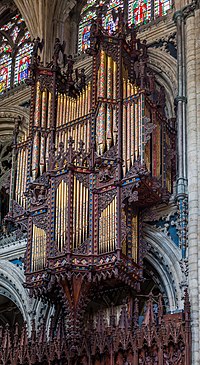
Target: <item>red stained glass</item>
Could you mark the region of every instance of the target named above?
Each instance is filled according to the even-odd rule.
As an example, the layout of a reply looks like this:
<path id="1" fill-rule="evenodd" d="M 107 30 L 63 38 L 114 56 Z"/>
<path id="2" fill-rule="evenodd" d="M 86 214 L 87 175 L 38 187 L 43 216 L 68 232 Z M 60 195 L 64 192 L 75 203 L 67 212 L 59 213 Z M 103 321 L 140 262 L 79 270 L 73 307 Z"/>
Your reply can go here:
<path id="1" fill-rule="evenodd" d="M 17 15 L 12 18 L 11 21 L 0 28 L 0 34 L 3 30 L 0 47 L 0 93 L 4 92 L 8 88 L 14 85 L 10 85 L 11 69 L 12 64 L 15 71 L 14 80 L 14 84 L 18 84 L 25 80 L 28 76 L 29 70 L 29 66 L 31 58 L 32 47 L 30 43 L 30 35 L 25 26 L 24 21 L 18 13 Z"/>

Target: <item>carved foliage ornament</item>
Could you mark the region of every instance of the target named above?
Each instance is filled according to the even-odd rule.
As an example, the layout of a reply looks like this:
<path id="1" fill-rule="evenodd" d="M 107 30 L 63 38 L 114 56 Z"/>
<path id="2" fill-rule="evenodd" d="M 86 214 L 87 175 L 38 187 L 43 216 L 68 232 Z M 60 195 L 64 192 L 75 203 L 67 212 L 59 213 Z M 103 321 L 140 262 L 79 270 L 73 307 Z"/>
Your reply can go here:
<path id="1" fill-rule="evenodd" d="M 116 195 L 116 189 L 112 189 L 114 190 L 110 190 L 106 192 L 99 194 L 98 199 L 99 212 L 99 216 L 100 216 L 103 210 L 106 209 L 106 208 L 112 201 Z"/>

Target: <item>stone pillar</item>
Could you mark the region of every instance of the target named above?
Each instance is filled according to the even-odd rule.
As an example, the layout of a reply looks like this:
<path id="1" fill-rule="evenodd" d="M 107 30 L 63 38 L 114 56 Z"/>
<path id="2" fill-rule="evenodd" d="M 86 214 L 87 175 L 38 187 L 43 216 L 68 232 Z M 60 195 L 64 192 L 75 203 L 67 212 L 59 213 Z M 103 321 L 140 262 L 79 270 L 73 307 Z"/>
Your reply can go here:
<path id="1" fill-rule="evenodd" d="M 184 8 L 182 12 L 185 19 L 186 51 L 187 99 L 187 149 L 188 171 L 188 195 L 189 211 L 188 234 L 188 243 L 189 249 L 188 253 L 189 275 L 188 281 L 191 306 L 192 332 L 192 364 L 196 365 L 199 364 L 200 352 L 200 335 L 199 331 L 200 311 L 200 226 L 200 46 L 199 42 L 200 32 L 199 28 L 200 20 L 200 10 L 196 9 L 196 3 L 192 3 Z"/>
<path id="2" fill-rule="evenodd" d="M 178 206 L 179 220 L 179 244 L 182 251 L 182 257 L 184 260 L 186 256 L 187 244 L 187 199 L 188 201 L 187 192 L 187 163 L 186 122 L 186 81 L 185 58 L 185 35 L 184 20 L 183 15 L 181 11 L 177 11 L 174 15 L 174 19 L 176 23 L 177 29 L 177 64 L 178 86 L 178 94 L 176 99 L 177 107 L 177 143 L 178 147 L 177 186 L 176 184 L 177 190 L 176 194 Z"/>

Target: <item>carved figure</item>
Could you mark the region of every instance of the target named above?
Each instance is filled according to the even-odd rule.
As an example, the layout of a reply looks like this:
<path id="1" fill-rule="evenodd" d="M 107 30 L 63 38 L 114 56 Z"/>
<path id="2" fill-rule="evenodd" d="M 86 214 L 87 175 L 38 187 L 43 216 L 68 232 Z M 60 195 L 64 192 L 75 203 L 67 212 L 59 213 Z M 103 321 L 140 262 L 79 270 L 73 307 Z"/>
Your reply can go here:
<path id="1" fill-rule="evenodd" d="M 99 181 L 101 182 L 105 182 L 110 180 L 113 179 L 112 168 L 109 164 L 108 166 L 107 166 L 102 170 L 100 171 L 99 176 Z"/>
<path id="2" fill-rule="evenodd" d="M 77 68 L 75 72 L 76 74 L 76 79 L 77 85 L 80 90 L 84 88 L 85 88 L 86 83 L 86 79 L 85 70 L 86 69 L 82 68 L 80 74 Z M 79 81 L 80 78 L 80 83 Z"/>
<path id="3" fill-rule="evenodd" d="M 56 66 L 58 65 L 59 53 L 61 52 L 64 56 L 65 43 L 64 41 L 62 45 L 60 41 L 58 37 L 57 39 L 56 37 L 54 46 L 53 61 L 53 65 Z"/>
<path id="4" fill-rule="evenodd" d="M 73 69 L 74 61 L 72 57 L 72 55 L 69 55 L 66 59 L 67 69 L 66 74 L 67 78 L 67 82 L 72 83 L 73 81 L 72 74 L 73 76 Z"/>
<path id="5" fill-rule="evenodd" d="M 40 60 L 40 56 L 38 54 L 38 50 L 40 50 L 40 52 L 41 52 L 44 46 L 44 42 L 43 38 L 40 42 L 40 38 L 38 36 L 35 40 L 35 37 L 33 40 L 33 44 L 32 59 L 32 63 L 37 62 L 41 61 Z"/>
<path id="6" fill-rule="evenodd" d="M 90 48 L 86 50 L 86 54 L 87 53 L 92 55 L 97 53 L 99 48 L 99 29 L 98 25 L 95 20 L 92 20 L 92 22 L 90 30 Z"/>

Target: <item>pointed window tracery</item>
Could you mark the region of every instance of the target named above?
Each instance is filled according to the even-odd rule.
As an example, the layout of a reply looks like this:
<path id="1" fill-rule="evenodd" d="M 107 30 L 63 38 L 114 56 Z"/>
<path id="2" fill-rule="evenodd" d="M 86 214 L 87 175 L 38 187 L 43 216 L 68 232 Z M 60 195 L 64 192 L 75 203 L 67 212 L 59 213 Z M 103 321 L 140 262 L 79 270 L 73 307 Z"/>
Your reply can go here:
<path id="1" fill-rule="evenodd" d="M 10 88 L 23 82 L 28 77 L 29 73 L 29 66 L 31 58 L 32 48 L 30 34 L 27 30 L 23 18 L 17 13 L 8 23 L 3 25 L 0 29 L 0 95 Z"/>
<path id="2" fill-rule="evenodd" d="M 127 0 L 127 6 L 124 6 L 125 1 L 121 0 L 88 0 L 81 12 L 81 20 L 79 25 L 78 52 L 84 52 L 90 45 L 90 31 L 92 19 L 96 18 L 99 7 L 101 6 L 104 11 L 103 19 L 103 25 L 108 31 L 111 36 L 117 29 L 118 22 L 117 11 L 121 8 L 126 8 L 128 12 L 127 16 L 129 28 L 133 24 L 136 26 L 147 23 L 156 18 L 166 15 L 168 10 L 172 7 L 172 0 Z"/>

